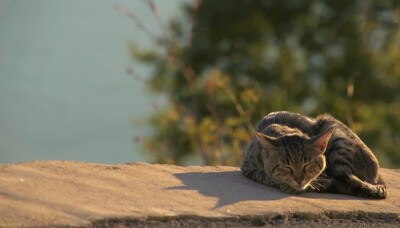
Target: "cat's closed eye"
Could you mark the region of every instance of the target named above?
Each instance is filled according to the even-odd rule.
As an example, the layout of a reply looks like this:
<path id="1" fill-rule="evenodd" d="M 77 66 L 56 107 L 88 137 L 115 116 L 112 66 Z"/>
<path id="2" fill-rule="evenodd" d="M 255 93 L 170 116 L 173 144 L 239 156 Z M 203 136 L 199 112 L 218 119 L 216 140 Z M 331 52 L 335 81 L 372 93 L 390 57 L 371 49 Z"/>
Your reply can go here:
<path id="1" fill-rule="evenodd" d="M 278 176 L 286 176 L 294 173 L 293 172 L 293 171 L 291 167 L 287 166 L 282 166 L 278 168 L 276 174 Z"/>
<path id="2" fill-rule="evenodd" d="M 315 162 L 312 162 L 303 167 L 304 172 L 310 173 L 319 172 L 320 168 L 318 166 Z"/>
<path id="3" fill-rule="evenodd" d="M 307 172 L 309 170 L 307 170 L 310 166 L 310 164 L 308 163 L 304 165 L 303 166 L 303 172 Z"/>

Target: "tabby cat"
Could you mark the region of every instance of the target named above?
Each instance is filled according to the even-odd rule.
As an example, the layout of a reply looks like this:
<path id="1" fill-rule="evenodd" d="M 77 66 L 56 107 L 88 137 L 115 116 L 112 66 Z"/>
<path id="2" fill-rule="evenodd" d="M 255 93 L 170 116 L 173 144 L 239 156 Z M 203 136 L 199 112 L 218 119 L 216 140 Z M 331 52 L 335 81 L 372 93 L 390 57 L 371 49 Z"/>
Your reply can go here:
<path id="1" fill-rule="evenodd" d="M 318 116 L 314 119 L 300 114 L 282 111 L 269 114 L 261 120 L 257 128 L 256 136 L 246 152 L 241 168 L 243 175 L 257 182 L 279 189 L 284 192 L 292 194 L 298 194 L 305 191 L 326 192 L 347 194 L 366 197 L 379 198 L 386 198 L 387 193 L 384 181 L 379 174 L 379 165 L 377 159 L 370 150 L 351 129 L 338 120 L 327 114 Z"/>

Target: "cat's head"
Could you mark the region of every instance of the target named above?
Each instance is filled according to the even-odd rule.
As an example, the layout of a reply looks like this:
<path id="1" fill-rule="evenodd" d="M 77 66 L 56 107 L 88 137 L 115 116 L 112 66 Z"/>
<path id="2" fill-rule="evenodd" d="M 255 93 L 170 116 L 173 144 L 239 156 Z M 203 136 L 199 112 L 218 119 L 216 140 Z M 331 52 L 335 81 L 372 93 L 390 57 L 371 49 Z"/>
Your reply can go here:
<path id="1" fill-rule="evenodd" d="M 262 149 L 262 155 L 264 162 L 264 168 L 274 179 L 287 184 L 297 190 L 303 190 L 307 188 L 314 179 L 318 177 L 325 168 L 326 164 L 324 153 L 334 129 L 330 129 L 330 130 L 311 138 L 305 135 L 299 135 L 295 134 L 282 136 L 277 138 L 265 135 L 258 132 L 256 134 L 257 138 L 261 145 Z"/>

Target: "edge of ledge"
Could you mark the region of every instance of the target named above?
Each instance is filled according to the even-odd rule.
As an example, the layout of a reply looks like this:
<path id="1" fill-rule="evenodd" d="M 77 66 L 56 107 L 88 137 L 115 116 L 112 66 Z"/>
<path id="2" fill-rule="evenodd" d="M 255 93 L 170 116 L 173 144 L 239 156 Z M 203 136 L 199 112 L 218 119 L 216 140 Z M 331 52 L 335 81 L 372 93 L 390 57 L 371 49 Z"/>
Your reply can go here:
<path id="1" fill-rule="evenodd" d="M 285 223 L 291 220 L 307 222 L 338 220 L 343 220 L 347 222 L 354 222 L 354 220 L 362 220 L 392 222 L 400 224 L 400 214 L 396 213 L 367 212 L 362 210 L 356 211 L 340 211 L 330 210 L 321 213 L 303 212 L 297 212 L 279 213 L 273 212 L 262 215 L 244 215 L 220 217 L 205 217 L 187 214 L 188 215 L 170 216 L 152 216 L 141 218 L 126 217 L 116 218 L 106 218 L 92 221 L 87 227 L 89 228 L 96 227 L 113 227 L 117 225 L 127 226 L 128 227 L 141 225 L 145 226 L 149 224 L 155 227 L 159 226 L 164 227 L 168 221 L 177 224 L 187 221 L 194 223 L 202 224 L 207 223 L 217 223 L 244 224 L 256 226 L 262 226 L 268 223 L 270 224 Z"/>

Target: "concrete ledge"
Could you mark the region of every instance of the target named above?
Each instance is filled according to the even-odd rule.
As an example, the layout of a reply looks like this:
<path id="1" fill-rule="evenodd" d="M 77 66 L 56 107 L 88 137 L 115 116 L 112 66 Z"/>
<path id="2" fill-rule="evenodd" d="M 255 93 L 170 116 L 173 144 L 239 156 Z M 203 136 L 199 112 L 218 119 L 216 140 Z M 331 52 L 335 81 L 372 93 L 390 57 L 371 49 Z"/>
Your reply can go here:
<path id="1" fill-rule="evenodd" d="M 381 169 L 388 187 L 388 198 L 384 200 L 367 199 L 344 195 L 308 193 L 293 196 L 254 182 L 242 176 L 238 167 L 208 166 L 191 166 L 187 167 L 140 163 L 109 165 L 64 161 L 40 161 L 15 164 L 0 165 L 0 227 L 6 227 L 101 226 L 109 227 L 113 224 L 138 225 L 148 222 L 162 223 L 168 220 L 170 225 L 188 225 L 182 221 L 197 221 L 197 224 L 204 224 L 204 221 L 218 223 L 235 223 L 257 225 L 278 220 L 283 221 L 291 221 L 296 219 L 314 221 L 342 219 L 366 221 L 371 220 L 400 222 L 400 170 Z"/>

